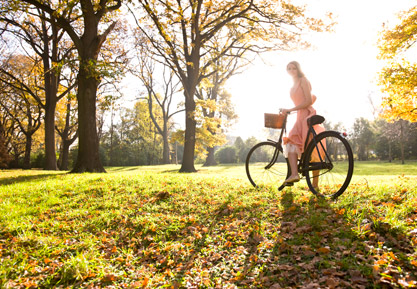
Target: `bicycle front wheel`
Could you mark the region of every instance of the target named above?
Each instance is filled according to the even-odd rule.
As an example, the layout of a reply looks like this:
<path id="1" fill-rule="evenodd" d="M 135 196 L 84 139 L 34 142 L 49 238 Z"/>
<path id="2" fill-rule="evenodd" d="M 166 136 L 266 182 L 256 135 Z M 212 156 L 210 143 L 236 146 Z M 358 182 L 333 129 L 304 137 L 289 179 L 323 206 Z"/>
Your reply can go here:
<path id="1" fill-rule="evenodd" d="M 270 142 L 261 142 L 254 146 L 249 152 L 246 159 L 246 173 L 250 182 L 254 187 L 258 187 L 276 185 L 281 185 L 288 176 L 289 168 L 288 161 L 284 157 L 282 153 L 282 149 L 278 147 L 276 143 Z"/>
<path id="2" fill-rule="evenodd" d="M 335 198 L 339 196 L 345 191 L 349 184 L 353 174 L 354 163 L 352 150 L 346 139 L 339 133 L 335 131 L 327 131 L 319 134 L 315 139 L 316 141 L 314 144 L 314 138 L 310 143 L 306 151 L 306 155 L 303 168 L 307 183 L 310 189 L 314 194 L 326 197 Z"/>

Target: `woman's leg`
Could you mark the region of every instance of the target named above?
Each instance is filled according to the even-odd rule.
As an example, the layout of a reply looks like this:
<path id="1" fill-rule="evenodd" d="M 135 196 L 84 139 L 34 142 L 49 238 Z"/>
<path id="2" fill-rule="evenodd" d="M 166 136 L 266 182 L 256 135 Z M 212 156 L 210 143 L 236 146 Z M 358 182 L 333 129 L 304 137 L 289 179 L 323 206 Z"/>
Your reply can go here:
<path id="1" fill-rule="evenodd" d="M 294 178 L 297 182 L 299 179 L 297 164 L 298 158 L 298 154 L 295 152 L 289 152 L 288 154 L 288 158 L 291 170 L 291 174 L 289 178 L 286 180 L 294 180 Z"/>
<path id="2" fill-rule="evenodd" d="M 314 188 L 318 188 L 319 175 L 320 171 L 321 170 L 316 170 L 312 172 L 313 176 L 313 186 Z"/>

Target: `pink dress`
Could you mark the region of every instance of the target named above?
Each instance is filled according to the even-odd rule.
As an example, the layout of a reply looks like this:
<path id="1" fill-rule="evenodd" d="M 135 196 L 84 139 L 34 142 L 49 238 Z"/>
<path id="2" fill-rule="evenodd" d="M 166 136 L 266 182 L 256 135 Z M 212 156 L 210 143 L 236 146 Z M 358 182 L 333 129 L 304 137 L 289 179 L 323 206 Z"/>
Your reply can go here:
<path id="1" fill-rule="evenodd" d="M 285 146 L 284 153 L 287 157 L 288 152 L 297 152 L 299 157 L 304 151 L 304 146 L 308 131 L 307 119 L 316 114 L 316 110 L 311 105 L 308 107 L 297 111 L 297 118 L 293 128 L 292 128 L 287 137 L 282 138 Z M 295 106 L 302 104 L 305 100 L 305 95 L 303 90 L 301 86 L 301 80 L 297 87 L 290 96 Z M 315 125 L 314 128 L 317 134 L 318 134 L 324 131 L 324 127 L 321 125 Z M 316 96 L 312 94 L 312 102 L 314 103 L 316 100 Z M 311 84 L 307 81 L 308 85 L 311 91 Z"/>

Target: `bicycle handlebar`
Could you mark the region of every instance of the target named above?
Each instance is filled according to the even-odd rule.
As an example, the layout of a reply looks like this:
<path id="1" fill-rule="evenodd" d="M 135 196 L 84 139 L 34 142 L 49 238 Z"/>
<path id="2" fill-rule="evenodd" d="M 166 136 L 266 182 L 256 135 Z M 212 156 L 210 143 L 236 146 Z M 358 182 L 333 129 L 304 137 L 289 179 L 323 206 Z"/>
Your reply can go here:
<path id="1" fill-rule="evenodd" d="M 295 113 L 297 111 L 293 111 L 289 112 L 288 110 L 287 115 Z M 283 108 L 280 108 L 279 111 L 279 113 L 282 113 Z"/>

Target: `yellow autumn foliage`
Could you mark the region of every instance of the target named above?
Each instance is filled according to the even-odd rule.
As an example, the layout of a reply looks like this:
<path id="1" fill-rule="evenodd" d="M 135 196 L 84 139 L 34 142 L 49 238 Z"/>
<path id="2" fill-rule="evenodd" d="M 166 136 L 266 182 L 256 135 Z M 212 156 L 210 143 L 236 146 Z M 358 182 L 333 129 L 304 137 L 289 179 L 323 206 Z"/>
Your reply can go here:
<path id="1" fill-rule="evenodd" d="M 379 44 L 380 53 L 379 57 L 388 61 L 386 65 L 379 74 L 379 84 L 382 90 L 385 94 L 382 104 L 383 111 L 382 116 L 389 120 L 402 119 L 417 123 L 417 63 L 406 61 L 407 53 L 415 49 L 413 46 L 417 40 L 417 5 L 409 10 L 399 14 L 401 22 L 393 28 L 387 28 L 382 32 Z"/>

